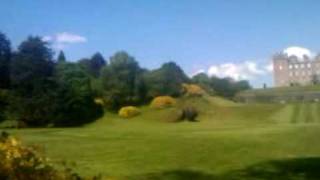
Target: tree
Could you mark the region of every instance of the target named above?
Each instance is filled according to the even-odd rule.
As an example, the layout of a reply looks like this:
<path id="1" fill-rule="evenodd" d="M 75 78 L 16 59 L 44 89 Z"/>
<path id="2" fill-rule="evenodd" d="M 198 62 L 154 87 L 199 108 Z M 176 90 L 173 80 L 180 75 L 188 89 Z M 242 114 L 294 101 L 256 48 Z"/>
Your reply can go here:
<path id="1" fill-rule="evenodd" d="M 182 84 L 190 81 L 183 71 L 176 63 L 172 62 L 167 62 L 169 63 L 164 63 L 160 68 L 150 72 L 146 73 L 146 81 L 148 92 L 148 97 L 151 98 L 158 96 L 162 96 L 166 95 L 171 96 L 177 96 L 181 95 L 182 91 Z"/>
<path id="2" fill-rule="evenodd" d="M 67 61 L 66 60 L 64 52 L 61 50 L 59 53 L 57 62 L 59 63 L 63 63 Z"/>
<path id="3" fill-rule="evenodd" d="M 11 49 L 10 42 L 4 34 L 0 32 L 0 89 L 5 89 L 9 88 L 10 82 L 10 65 L 11 53 Z"/>
<path id="4" fill-rule="evenodd" d="M 104 97 L 109 107 L 113 109 L 117 109 L 125 105 L 131 105 L 139 103 L 143 101 L 145 93 L 144 84 L 142 76 L 143 71 L 140 67 L 135 58 L 131 56 L 127 53 L 123 51 L 121 51 L 114 54 L 110 59 L 110 64 L 103 68 L 101 77 L 103 89 L 105 90 Z"/>
<path id="5" fill-rule="evenodd" d="M 52 113 L 54 109 L 51 103 L 55 96 L 56 85 L 52 78 L 54 70 L 54 64 L 52 60 L 52 51 L 46 42 L 42 41 L 40 37 L 34 37 L 30 36 L 27 40 L 21 43 L 12 61 L 11 79 L 12 81 L 13 97 L 11 104 L 18 119 L 32 126 L 40 126 L 48 123 L 48 122 L 52 117 Z"/>
<path id="6" fill-rule="evenodd" d="M 205 73 L 200 73 L 192 77 L 192 79 L 191 79 L 193 83 L 200 85 L 205 91 L 212 95 L 214 95 L 214 89 L 210 87 L 210 80 L 209 76 Z"/>
<path id="7" fill-rule="evenodd" d="M 106 65 L 106 62 L 102 55 L 99 53 L 95 53 L 90 59 L 88 58 L 84 58 L 80 60 L 79 59 L 79 64 L 84 68 L 86 72 L 90 74 L 92 76 L 96 78 L 100 76 L 101 69 Z"/>
<path id="8" fill-rule="evenodd" d="M 93 121 L 103 113 L 102 108 L 94 102 L 94 95 L 91 86 L 90 77 L 78 64 L 70 63 L 57 64 L 55 78 L 58 84 L 57 95 L 55 99 L 54 103 L 56 103 L 55 116 L 52 123 L 56 126 L 70 126 L 81 125 Z"/>
<path id="9" fill-rule="evenodd" d="M 244 90 L 250 89 L 251 87 L 248 81 L 243 80 L 239 81 L 235 81 L 234 79 L 230 78 L 220 78 L 215 76 L 211 77 L 208 77 L 208 75 L 204 73 L 200 73 L 192 78 L 193 83 L 199 84 L 201 86 L 205 89 L 211 94 L 214 94 L 228 98 L 233 98 L 236 94 L 237 93 Z"/>
<path id="10" fill-rule="evenodd" d="M 94 54 L 91 59 L 91 64 L 90 62 L 92 74 L 96 77 L 100 76 L 100 72 L 102 68 L 106 65 L 106 62 L 102 55 L 98 52 Z"/>

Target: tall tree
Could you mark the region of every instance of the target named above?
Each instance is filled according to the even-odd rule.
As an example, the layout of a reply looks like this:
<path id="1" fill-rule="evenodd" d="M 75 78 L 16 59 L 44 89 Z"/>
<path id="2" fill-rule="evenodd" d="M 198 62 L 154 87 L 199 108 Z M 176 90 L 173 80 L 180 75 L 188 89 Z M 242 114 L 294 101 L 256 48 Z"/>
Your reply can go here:
<path id="1" fill-rule="evenodd" d="M 0 32 L 0 89 L 5 88 L 3 89 L 7 89 L 9 87 L 10 81 L 10 65 L 11 53 L 11 49 L 10 42 L 4 34 Z"/>
<path id="2" fill-rule="evenodd" d="M 55 90 L 55 84 L 52 79 L 54 70 L 54 64 L 52 60 L 52 51 L 46 42 L 42 41 L 40 37 L 34 37 L 30 36 L 26 41 L 22 42 L 18 48 L 18 50 L 12 61 L 12 68 L 11 73 L 14 98 L 12 105 L 18 118 L 30 125 L 39 126 L 47 123 L 51 117 L 49 117 L 52 113 L 54 108 L 51 103 L 54 98 Z"/>
<path id="3" fill-rule="evenodd" d="M 188 78 L 182 69 L 174 62 L 167 62 L 169 63 L 164 63 L 161 68 L 158 69 L 150 72 L 146 74 L 146 80 L 148 92 L 148 97 L 151 98 L 157 96 L 164 95 L 177 96 L 181 95 L 181 92 L 182 84 L 188 82 L 189 80 Z"/>
<path id="4" fill-rule="evenodd" d="M 106 65 L 106 62 L 104 58 L 101 54 L 101 53 L 98 52 L 96 53 L 92 56 L 90 64 L 91 66 L 91 70 L 94 76 L 96 77 L 100 76 L 101 69 Z"/>
<path id="5" fill-rule="evenodd" d="M 66 62 L 66 58 L 64 52 L 61 50 L 59 53 L 57 61 L 59 62 L 57 63 L 62 63 Z"/>
<path id="6" fill-rule="evenodd" d="M 88 58 L 84 58 L 78 61 L 80 65 L 84 68 L 86 72 L 90 74 L 92 76 L 96 78 L 100 76 L 101 69 L 106 65 L 106 62 L 102 55 L 99 53 L 95 53 L 90 59 Z"/>
<path id="7" fill-rule="evenodd" d="M 55 99 L 56 106 L 55 117 L 52 123 L 56 126 L 70 126 L 81 125 L 89 122 L 95 120 L 98 116 L 102 115 L 102 108 L 94 102 L 94 96 L 93 91 L 91 86 L 90 77 L 78 64 L 72 63 L 63 63 L 56 66 L 56 74 L 55 78 L 59 87 L 57 91 L 57 96 Z"/>
<path id="8" fill-rule="evenodd" d="M 105 91 L 105 98 L 108 104 L 111 108 L 116 109 L 123 105 L 128 105 L 137 103 L 143 101 L 144 91 L 144 85 L 142 77 L 142 70 L 136 60 L 126 52 L 121 51 L 116 53 L 115 55 L 110 58 L 110 64 L 103 69 L 101 78 L 102 80 L 103 88 Z"/>

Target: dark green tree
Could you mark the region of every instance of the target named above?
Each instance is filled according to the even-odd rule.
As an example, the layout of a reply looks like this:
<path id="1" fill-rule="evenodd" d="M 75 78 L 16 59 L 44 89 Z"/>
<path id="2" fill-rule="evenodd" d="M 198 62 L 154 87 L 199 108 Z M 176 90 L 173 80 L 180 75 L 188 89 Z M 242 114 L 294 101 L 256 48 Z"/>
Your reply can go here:
<path id="1" fill-rule="evenodd" d="M 56 126 L 72 126 L 81 125 L 93 121 L 103 113 L 102 108 L 94 102 L 94 95 L 91 86 L 90 77 L 78 64 L 70 63 L 64 63 L 56 65 L 56 74 L 55 78 L 59 87 L 57 91 L 57 95 L 55 99 L 56 106 L 55 113 L 55 117 L 52 123 Z"/>
<path id="2" fill-rule="evenodd" d="M 58 63 L 62 63 L 66 62 L 66 58 L 64 52 L 61 50 L 59 53 L 57 61 Z"/>
<path id="3" fill-rule="evenodd" d="M 87 73 L 96 78 L 100 76 L 101 70 L 106 64 L 106 62 L 102 55 L 99 53 L 95 53 L 90 59 L 88 58 L 84 58 L 78 61 L 80 65 L 84 68 Z"/>
<path id="4" fill-rule="evenodd" d="M 161 68 L 155 70 L 148 73 L 147 72 L 145 76 L 148 92 L 148 98 L 164 95 L 177 96 L 181 95 L 181 90 L 182 84 L 190 81 L 189 79 L 183 71 L 176 63 L 172 62 L 168 62 L 168 63 L 163 64 Z"/>
<path id="5" fill-rule="evenodd" d="M 135 59 L 127 53 L 123 51 L 115 53 L 110 59 L 110 64 L 103 68 L 101 77 L 103 89 L 105 90 L 104 97 L 111 109 L 115 109 L 119 108 L 124 105 L 130 105 L 139 103 L 143 101 L 145 93 L 144 82 L 143 83 L 142 72 L 143 70 L 139 66 L 139 65 Z"/>
<path id="6" fill-rule="evenodd" d="M 5 89 L 9 88 L 10 82 L 10 65 L 11 53 L 11 49 L 10 42 L 4 34 L 0 32 L 0 89 Z"/>
<path id="7" fill-rule="evenodd" d="M 27 40 L 21 43 L 16 54 L 13 56 L 11 74 L 13 97 L 14 97 L 11 101 L 11 105 L 13 108 L 15 114 L 19 120 L 23 121 L 29 125 L 36 126 L 40 126 L 48 123 L 52 117 L 52 113 L 54 109 L 51 103 L 55 96 L 55 91 L 56 85 L 52 78 L 54 70 L 54 64 L 52 60 L 52 51 L 46 42 L 42 41 L 40 37 L 34 37 L 30 36 Z"/>
<path id="8" fill-rule="evenodd" d="M 91 62 L 90 62 L 92 74 L 96 77 L 100 76 L 101 69 L 106 65 L 106 62 L 104 58 L 101 54 L 101 53 L 98 52 L 94 54 L 91 59 Z"/>
<path id="9" fill-rule="evenodd" d="M 200 73 L 192 77 L 192 83 L 200 85 L 204 90 L 205 88 L 205 91 L 212 95 L 214 95 L 215 92 L 214 92 L 213 88 L 210 87 L 210 77 L 205 73 Z"/>

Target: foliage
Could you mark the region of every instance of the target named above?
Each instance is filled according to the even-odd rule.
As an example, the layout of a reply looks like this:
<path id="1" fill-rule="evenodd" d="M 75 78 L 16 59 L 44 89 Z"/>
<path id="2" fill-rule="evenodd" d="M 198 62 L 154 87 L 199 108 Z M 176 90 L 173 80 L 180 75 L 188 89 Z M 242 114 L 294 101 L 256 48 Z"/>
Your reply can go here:
<path id="1" fill-rule="evenodd" d="M 10 42 L 4 34 L 0 32 L 0 89 L 5 89 L 9 88 L 10 82 L 10 65 L 11 53 L 11 49 Z"/>
<path id="2" fill-rule="evenodd" d="M 66 62 L 66 58 L 64 52 L 61 50 L 59 53 L 57 61 L 58 63 L 62 63 Z"/>
<path id="3" fill-rule="evenodd" d="M 200 73 L 192 78 L 193 82 L 200 85 L 206 89 L 210 89 L 211 92 L 215 92 L 215 94 L 221 96 L 229 98 L 233 98 L 238 92 L 246 90 L 251 89 L 251 87 L 248 82 L 248 81 L 243 80 L 239 81 L 236 81 L 231 78 L 221 78 L 213 76 L 214 77 L 209 77 L 205 74 L 204 73 Z"/>
<path id="4" fill-rule="evenodd" d="M 122 107 L 119 111 L 118 113 L 120 117 L 127 118 L 131 118 L 136 116 L 140 114 L 140 110 L 137 107 L 133 106 L 124 106 L 126 107 Z"/>
<path id="5" fill-rule="evenodd" d="M 106 64 L 106 60 L 104 58 L 101 53 L 98 52 L 94 54 L 91 59 L 91 70 L 92 72 L 95 77 L 99 77 L 100 75 L 101 70 Z"/>
<path id="6" fill-rule="evenodd" d="M 110 58 L 110 64 L 103 69 L 101 78 L 102 82 L 102 86 L 104 91 L 104 98 L 107 106 L 112 109 L 117 109 L 124 105 L 133 104 L 138 104 L 144 101 L 145 97 L 145 91 L 144 82 L 142 76 L 142 70 L 136 60 L 125 52 L 118 52 Z"/>
<path id="7" fill-rule="evenodd" d="M 13 93 L 13 98 L 11 101 L 11 108 L 17 116 L 18 119 L 26 122 L 27 124 L 35 126 L 41 126 L 48 123 L 48 122 L 52 117 L 52 112 L 54 108 L 51 103 L 55 96 L 56 85 L 52 78 L 54 70 L 54 65 L 52 59 L 52 51 L 48 48 L 47 43 L 42 41 L 40 37 L 33 37 L 31 36 L 19 46 L 18 50 L 13 59 L 11 67 L 11 78 Z"/>
<path id="8" fill-rule="evenodd" d="M 181 95 L 181 85 L 189 81 L 188 77 L 187 77 L 183 71 L 176 63 L 172 62 L 168 62 L 168 63 L 163 64 L 161 68 L 152 71 L 145 74 L 147 90 L 148 90 L 148 95 L 147 93 L 148 98 L 153 98 L 159 96 L 164 96 L 166 95 L 175 97 Z"/>
<path id="9" fill-rule="evenodd" d="M 40 180 L 44 179 L 53 180 L 57 180 L 82 179 L 77 174 L 72 172 L 71 169 L 67 168 L 64 170 L 57 170 L 51 163 L 49 159 L 41 155 L 36 147 L 29 146 L 25 146 L 19 141 L 17 139 L 10 136 L 6 133 L 2 132 L 0 139 L 0 179 L 25 180 Z"/>
<path id="10" fill-rule="evenodd" d="M 205 93 L 205 92 L 199 85 L 193 84 L 188 84 L 184 83 L 183 85 L 182 83 L 182 88 L 183 94 L 185 94 L 187 96 L 195 97 L 204 95 Z"/>
<path id="11" fill-rule="evenodd" d="M 87 73 L 96 78 L 100 76 L 101 70 L 105 65 L 106 67 L 106 62 L 103 56 L 98 52 L 99 53 L 95 53 L 90 59 L 88 58 L 84 58 L 80 60 L 79 59 L 79 64 L 85 69 Z"/>
<path id="12" fill-rule="evenodd" d="M 102 110 L 101 105 L 95 103 L 94 99 L 94 95 L 91 87 L 90 78 L 83 69 L 76 64 L 70 63 L 65 63 L 57 65 L 56 72 L 56 79 L 58 86 L 56 101 L 57 107 L 55 114 L 55 118 L 52 124 L 59 126 L 68 126 L 81 125 L 90 122 L 96 118 L 102 115 Z"/>
<path id="13" fill-rule="evenodd" d="M 157 96 L 159 97 L 155 97 L 152 101 L 150 105 L 151 107 L 156 108 L 164 108 L 174 106 L 176 104 L 176 100 L 173 97 L 169 96 Z"/>
<path id="14" fill-rule="evenodd" d="M 182 114 L 181 119 L 184 120 L 193 121 L 191 122 L 195 121 L 198 115 L 199 114 L 197 109 L 195 107 L 191 106 L 187 106 L 182 109 Z"/>
<path id="15" fill-rule="evenodd" d="M 1 90 L 0 88 L 0 122 L 4 120 L 5 120 L 6 117 L 5 116 L 7 108 L 7 106 L 9 102 L 9 92 L 6 90 Z"/>
<path id="16" fill-rule="evenodd" d="M 79 65 L 71 63 L 62 63 L 54 64 L 52 60 L 52 52 L 47 43 L 42 41 L 39 37 L 30 37 L 20 45 L 18 51 L 14 57 L 12 64 L 12 84 L 13 94 L 10 100 L 10 108 L 13 115 L 17 116 L 17 120 L 26 123 L 27 126 L 44 126 L 48 125 L 63 126 L 70 126 L 81 125 L 85 123 L 90 122 L 102 114 L 102 108 L 94 102 L 94 95 L 91 86 L 91 81 L 89 76 Z"/>

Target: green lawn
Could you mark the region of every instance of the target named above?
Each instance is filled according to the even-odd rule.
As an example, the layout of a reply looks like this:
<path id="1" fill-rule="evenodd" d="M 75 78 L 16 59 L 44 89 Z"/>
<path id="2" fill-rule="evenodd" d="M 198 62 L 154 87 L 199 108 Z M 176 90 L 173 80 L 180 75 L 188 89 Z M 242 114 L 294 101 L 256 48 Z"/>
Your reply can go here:
<path id="1" fill-rule="evenodd" d="M 186 104 L 194 104 L 200 111 L 199 122 L 170 123 L 166 121 L 170 116 L 172 109 L 156 110 L 143 106 L 141 116 L 131 119 L 122 119 L 111 113 L 106 113 L 104 117 L 94 123 L 81 128 L 24 129 L 20 130 L 10 130 L 10 132 L 29 144 L 43 145 L 49 157 L 56 162 L 63 160 L 77 163 L 76 170 L 84 175 L 102 174 L 106 177 L 110 176 L 120 179 L 248 179 L 282 179 L 298 178 L 305 179 L 319 179 L 320 177 L 317 172 L 320 166 L 320 104 L 292 104 L 288 105 L 270 104 L 255 104 L 247 105 L 234 103 L 220 98 L 207 97 L 202 99 L 185 99 L 179 101 L 178 106 Z"/>

